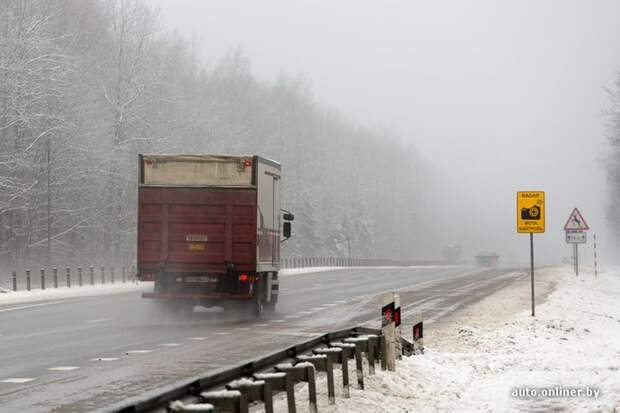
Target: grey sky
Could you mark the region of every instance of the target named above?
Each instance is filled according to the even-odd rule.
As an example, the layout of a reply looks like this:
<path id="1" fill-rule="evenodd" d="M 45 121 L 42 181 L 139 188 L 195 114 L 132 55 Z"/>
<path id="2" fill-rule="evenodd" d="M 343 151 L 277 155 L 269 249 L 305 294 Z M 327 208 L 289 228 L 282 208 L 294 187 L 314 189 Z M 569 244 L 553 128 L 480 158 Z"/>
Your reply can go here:
<path id="1" fill-rule="evenodd" d="M 527 253 L 527 238 L 514 233 L 515 190 L 540 189 L 547 191 L 548 232 L 536 239 L 550 259 L 568 255 L 561 229 L 573 206 L 578 206 L 604 241 L 605 172 L 602 166 L 605 154 L 604 121 L 600 114 L 607 101 L 602 87 L 612 85 L 620 59 L 620 1 L 429 1 L 191 0 L 151 0 L 160 10 L 165 26 L 187 35 L 194 34 L 207 59 L 214 59 L 233 47 L 242 46 L 258 76 L 269 81 L 282 72 L 304 75 L 310 82 L 316 98 L 367 124 L 385 126 L 416 146 L 422 157 L 465 193 L 458 202 L 449 203 L 479 217 L 472 221 L 486 228 L 483 242 L 477 239 L 476 248 L 485 246 L 520 258 Z M 446 237 L 465 240 L 457 229 Z"/>

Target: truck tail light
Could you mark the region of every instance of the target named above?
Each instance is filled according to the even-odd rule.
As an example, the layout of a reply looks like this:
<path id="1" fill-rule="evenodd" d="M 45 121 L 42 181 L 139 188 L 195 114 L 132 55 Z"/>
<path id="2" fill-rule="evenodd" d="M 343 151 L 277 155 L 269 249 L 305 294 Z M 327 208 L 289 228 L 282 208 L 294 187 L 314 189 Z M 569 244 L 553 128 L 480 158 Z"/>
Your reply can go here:
<path id="1" fill-rule="evenodd" d="M 242 282 L 246 282 L 250 280 L 250 276 L 249 278 L 248 274 L 242 274 L 240 275 L 239 276 L 239 281 Z"/>
<path id="2" fill-rule="evenodd" d="M 244 166 L 247 167 L 253 166 L 252 165 L 252 160 L 248 159 L 247 158 L 244 162 Z"/>

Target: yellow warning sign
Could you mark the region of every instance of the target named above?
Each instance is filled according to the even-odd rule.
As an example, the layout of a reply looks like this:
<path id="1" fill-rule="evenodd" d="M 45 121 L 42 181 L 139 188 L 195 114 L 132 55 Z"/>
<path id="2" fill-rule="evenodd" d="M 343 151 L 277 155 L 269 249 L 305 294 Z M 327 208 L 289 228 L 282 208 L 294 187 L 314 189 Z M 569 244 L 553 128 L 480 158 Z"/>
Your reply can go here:
<path id="1" fill-rule="evenodd" d="M 517 194 L 517 233 L 545 233 L 545 195 L 544 191 L 519 191 Z"/>

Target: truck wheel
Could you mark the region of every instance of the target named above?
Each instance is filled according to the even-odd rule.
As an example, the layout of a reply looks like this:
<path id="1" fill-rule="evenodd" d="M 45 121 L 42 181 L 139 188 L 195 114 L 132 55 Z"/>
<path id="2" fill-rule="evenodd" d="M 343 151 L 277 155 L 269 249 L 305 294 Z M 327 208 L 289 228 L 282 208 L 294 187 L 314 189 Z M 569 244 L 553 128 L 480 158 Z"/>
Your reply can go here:
<path id="1" fill-rule="evenodd" d="M 265 309 L 265 306 L 262 297 L 257 297 L 254 303 L 254 313 L 257 318 L 261 317 Z"/>

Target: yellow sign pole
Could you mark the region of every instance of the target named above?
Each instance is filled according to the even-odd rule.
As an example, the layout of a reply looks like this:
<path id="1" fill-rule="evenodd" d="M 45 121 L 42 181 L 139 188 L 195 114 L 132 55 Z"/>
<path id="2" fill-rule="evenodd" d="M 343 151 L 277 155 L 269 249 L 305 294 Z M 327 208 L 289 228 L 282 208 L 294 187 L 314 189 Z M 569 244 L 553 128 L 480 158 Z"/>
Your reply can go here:
<path id="1" fill-rule="evenodd" d="M 535 315 L 535 294 L 534 271 L 534 254 L 533 237 L 533 233 L 530 233 L 530 247 L 531 269 L 531 299 L 532 317 L 536 316 Z"/>
<path id="2" fill-rule="evenodd" d="M 531 300 L 532 316 L 535 317 L 535 292 L 534 269 L 534 246 L 533 239 L 534 233 L 545 233 L 545 195 L 544 191 L 519 191 L 517 194 L 517 233 L 529 233 L 530 239 L 530 261 L 531 283 Z"/>

